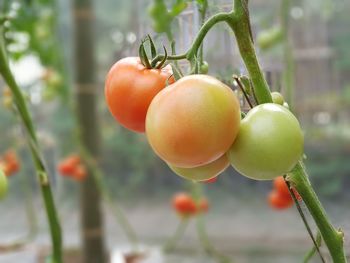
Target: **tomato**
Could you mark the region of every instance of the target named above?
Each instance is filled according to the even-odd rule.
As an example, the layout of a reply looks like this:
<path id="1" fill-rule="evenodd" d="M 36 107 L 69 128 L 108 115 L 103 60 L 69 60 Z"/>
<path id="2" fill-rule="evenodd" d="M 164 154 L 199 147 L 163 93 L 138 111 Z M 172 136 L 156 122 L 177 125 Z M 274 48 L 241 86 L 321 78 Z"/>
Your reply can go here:
<path id="1" fill-rule="evenodd" d="M 213 178 L 215 178 L 221 173 L 229 166 L 229 162 L 227 157 L 225 154 L 218 159 L 210 163 L 205 165 L 192 168 L 184 168 L 173 166 L 170 163 L 169 166 L 173 172 L 180 176 L 190 180 L 199 181 L 204 181 L 209 180 Z"/>
<path id="2" fill-rule="evenodd" d="M 207 74 L 209 70 L 209 64 L 205 61 L 204 60 L 200 67 L 200 73 L 203 74 Z"/>
<path id="3" fill-rule="evenodd" d="M 228 155 L 230 162 L 235 169 L 243 175 L 250 178 L 258 180 L 267 180 L 275 178 L 292 170 L 299 160 L 303 153 L 303 135 L 298 121 L 292 113 L 284 107 L 277 104 L 267 103 L 253 108 L 241 122 L 240 130 L 237 138 L 230 149 Z"/>
<path id="4" fill-rule="evenodd" d="M 79 156 L 74 154 L 66 158 L 61 162 L 60 163 L 58 167 L 58 171 L 63 175 L 69 176 L 73 174 L 76 168 L 80 163 L 81 161 Z"/>
<path id="5" fill-rule="evenodd" d="M 117 121 L 123 126 L 133 131 L 140 132 L 145 132 L 145 119 L 148 108 L 155 95 L 165 87 L 167 82 L 170 84 L 174 82 L 174 78 L 172 77 L 172 70 L 170 64 L 162 69 L 148 69 L 143 66 L 138 57 L 128 57 L 120 60 L 113 65 L 107 76 L 105 86 L 105 96 L 110 111 Z"/>
<path id="6" fill-rule="evenodd" d="M 197 211 L 197 207 L 195 202 L 192 198 L 191 196 L 186 193 L 177 193 L 174 197 L 172 203 L 174 208 L 180 215 L 187 216 L 195 214 Z"/>
<path id="7" fill-rule="evenodd" d="M 291 196 L 286 197 L 282 195 L 281 195 L 275 190 L 274 190 L 270 192 L 268 196 L 268 202 L 271 207 L 278 210 L 285 209 L 290 207 L 293 205 L 293 201 L 291 197 Z"/>
<path id="8" fill-rule="evenodd" d="M 284 103 L 285 102 L 283 97 L 281 93 L 277 92 L 272 92 L 271 94 L 273 103 L 280 104 L 278 105 L 283 105 Z"/>
<path id="9" fill-rule="evenodd" d="M 2 160 L 1 165 L 6 176 L 10 176 L 19 171 L 20 167 L 20 163 L 16 153 L 12 150 L 8 150 L 4 155 Z"/>
<path id="10" fill-rule="evenodd" d="M 191 168 L 204 165 L 214 161 L 220 157 L 228 150 L 235 139 L 239 129 L 240 117 L 240 109 L 238 99 L 232 90 L 227 86 L 215 78 L 205 75 L 190 75 L 179 80 L 157 94 L 153 100 L 149 108 L 146 119 L 146 132 L 150 145 L 160 158 L 174 166 L 185 168 Z"/>
<path id="11" fill-rule="evenodd" d="M 77 180 L 80 181 L 84 180 L 86 178 L 87 174 L 87 172 L 85 166 L 84 166 L 80 164 L 77 166 L 76 166 L 72 174 L 72 177 Z"/>
<path id="12" fill-rule="evenodd" d="M 257 38 L 257 42 L 259 46 L 262 50 L 266 50 L 272 47 L 278 43 L 283 39 L 283 32 L 281 28 L 282 27 L 277 26 L 267 30 L 263 31 L 259 34 Z"/>
<path id="13" fill-rule="evenodd" d="M 291 197 L 288 187 L 283 177 L 284 176 L 280 176 L 276 178 L 275 178 L 273 182 L 274 188 L 280 195 L 287 197 Z M 301 200 L 301 197 L 295 189 L 292 189 L 295 195 L 298 200 Z"/>
<path id="14" fill-rule="evenodd" d="M 7 179 L 5 174 L 1 169 L 0 172 L 0 200 L 4 198 L 6 195 L 8 190 L 8 186 Z"/>
<path id="15" fill-rule="evenodd" d="M 215 183 L 218 179 L 219 176 L 216 176 L 212 178 L 207 180 L 203 181 L 203 183 L 209 183 L 207 184 L 211 183 Z"/>
<path id="16" fill-rule="evenodd" d="M 209 208 L 209 203 L 207 199 L 205 198 L 203 198 L 199 201 L 198 206 L 198 212 L 203 213 L 204 213 L 208 212 Z"/>

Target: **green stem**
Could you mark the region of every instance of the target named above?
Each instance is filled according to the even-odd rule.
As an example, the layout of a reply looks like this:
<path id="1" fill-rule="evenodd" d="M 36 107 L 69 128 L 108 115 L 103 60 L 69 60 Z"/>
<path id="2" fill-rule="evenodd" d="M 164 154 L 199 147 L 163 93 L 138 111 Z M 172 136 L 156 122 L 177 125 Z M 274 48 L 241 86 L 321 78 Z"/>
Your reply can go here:
<path id="1" fill-rule="evenodd" d="M 235 34 L 240 53 L 248 72 L 251 79 L 255 95 L 257 99 L 257 103 L 259 104 L 272 102 L 272 98 L 270 92 L 270 90 L 262 71 L 257 58 L 254 47 L 250 32 L 251 31 L 250 26 L 249 18 L 247 12 L 244 7 L 243 3 L 240 1 L 236 1 L 234 13 L 235 19 L 227 20 L 228 25 L 229 25 Z M 236 2 L 240 2 L 239 4 Z"/>
<path id="2" fill-rule="evenodd" d="M 53 263 L 62 263 L 62 244 L 61 229 L 52 193 L 48 177 L 44 163 L 39 150 L 39 146 L 31 116 L 30 115 L 23 95 L 9 67 L 8 59 L 6 54 L 2 29 L 0 29 L 0 73 L 11 90 L 19 116 L 28 134 L 28 142 L 39 180 L 50 229 L 51 235 L 51 240 L 53 249 L 52 256 Z"/>
<path id="3" fill-rule="evenodd" d="M 173 251 L 176 245 L 180 239 L 183 235 L 190 221 L 188 217 L 183 217 L 179 222 L 179 223 L 173 235 L 165 244 L 163 249 L 165 253 L 169 253 Z"/>
<path id="4" fill-rule="evenodd" d="M 316 247 L 314 246 L 311 248 L 305 256 L 303 260 L 303 263 L 308 263 L 312 258 L 315 254 L 317 250 L 318 249 L 319 249 L 322 243 L 322 237 L 320 233 L 321 232 L 318 232 L 316 238 L 316 242 L 317 246 Z"/>
<path id="5" fill-rule="evenodd" d="M 296 189 L 301 196 L 310 213 L 314 219 L 316 224 L 329 251 L 334 262 L 339 263 L 343 263 L 347 262 L 345 255 L 345 252 L 343 248 L 343 243 L 344 235 L 342 231 L 334 228 L 330 222 L 322 205 L 318 199 L 316 194 L 313 189 L 309 181 L 308 176 L 305 170 L 303 163 L 299 162 L 296 166 L 291 173 L 288 174 L 288 179 L 291 183 Z"/>

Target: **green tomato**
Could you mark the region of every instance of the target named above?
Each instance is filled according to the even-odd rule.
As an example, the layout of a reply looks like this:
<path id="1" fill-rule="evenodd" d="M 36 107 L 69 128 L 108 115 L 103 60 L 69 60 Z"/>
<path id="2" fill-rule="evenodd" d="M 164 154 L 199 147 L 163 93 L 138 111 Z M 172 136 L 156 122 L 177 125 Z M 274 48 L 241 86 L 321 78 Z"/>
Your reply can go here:
<path id="1" fill-rule="evenodd" d="M 298 121 L 294 115 L 287 109 L 281 105 L 270 103 L 258 105 L 251 110 L 241 122 L 241 124 L 238 136 L 228 152 L 228 157 L 231 164 L 238 172 L 247 177 L 258 180 L 270 180 L 291 171 L 303 154 L 303 134 Z"/>
<path id="2" fill-rule="evenodd" d="M 273 103 L 280 104 L 278 105 L 283 105 L 284 103 L 285 102 L 283 97 L 281 93 L 277 92 L 272 92 L 271 94 Z"/>
<path id="3" fill-rule="evenodd" d="M 7 177 L 6 176 L 2 170 L 0 168 L 0 200 L 4 198 L 6 196 L 8 189 Z"/>
<path id="4" fill-rule="evenodd" d="M 178 175 L 186 179 L 197 181 L 205 181 L 214 178 L 224 171 L 229 165 L 228 157 L 224 154 L 223 156 L 216 160 L 210 163 L 205 165 L 192 168 L 187 168 L 177 167 L 170 164 L 168 164 L 171 170 Z"/>
<path id="5" fill-rule="evenodd" d="M 262 31 L 257 37 L 257 41 L 258 45 L 262 50 L 266 50 L 274 46 L 278 43 L 283 39 L 283 30 L 278 26 L 276 26 L 266 31 Z"/>
<path id="6" fill-rule="evenodd" d="M 204 60 L 200 67 L 200 73 L 203 74 L 207 74 L 209 69 L 209 66 L 207 62 L 205 61 Z"/>

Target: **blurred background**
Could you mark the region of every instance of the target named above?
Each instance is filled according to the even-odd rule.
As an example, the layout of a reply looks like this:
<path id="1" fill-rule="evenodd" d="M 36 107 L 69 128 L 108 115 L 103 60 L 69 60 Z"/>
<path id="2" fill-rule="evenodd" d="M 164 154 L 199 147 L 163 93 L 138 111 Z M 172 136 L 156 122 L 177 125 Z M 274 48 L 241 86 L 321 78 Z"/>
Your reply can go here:
<path id="1" fill-rule="evenodd" d="M 109 254 L 132 249 L 128 239 L 114 213 L 117 205 L 128 219 L 142 244 L 151 247 L 156 257 L 146 262 L 220 262 L 217 258 L 208 256 L 202 248 L 194 221 L 190 223 L 184 235 L 170 255 L 157 255 L 163 243 L 173 235 L 180 219 L 170 204 L 172 197 L 176 192 L 188 190 L 188 183 L 174 174 L 151 150 L 144 135 L 135 134 L 121 127 L 111 116 L 104 101 L 104 79 L 110 67 L 119 59 L 128 56 L 137 56 L 140 42 L 149 33 L 161 51 L 162 43 L 167 47 L 172 39 L 176 41 L 177 53 L 183 53 L 188 49 L 202 24 L 197 1 L 188 1 L 171 23 L 171 33 L 154 29 L 154 19 L 148 10 L 158 1 L 145 0 L 91 1 L 47 0 L 1 0 L 0 12 L 9 16 L 10 20 L 5 22 L 5 36 L 14 74 L 27 99 L 40 139 L 40 143 L 48 168 L 63 230 L 66 262 L 82 262 L 81 249 L 85 218 L 101 218 L 94 222 L 102 221 L 101 236 Z M 305 134 L 306 165 L 313 185 L 335 226 L 342 226 L 346 236 L 350 236 L 350 161 L 350 2 L 346 0 L 293 0 L 285 13 L 274 0 L 250 0 L 252 26 L 258 56 L 272 90 L 281 91 L 300 120 Z M 267 197 L 273 183 L 248 180 L 229 167 L 213 184 L 203 184 L 202 189 L 211 206 L 205 217 L 206 231 L 211 243 L 234 262 L 301 262 L 312 244 L 299 215 L 294 207 L 279 212 L 269 207 Z M 0 78 L 1 105 L 0 116 L 0 154 L 12 149 L 17 153 L 21 167 L 17 174 L 9 178 L 9 195 L 0 205 L 0 245 L 11 243 L 28 236 L 30 241 L 18 250 L 0 250 L 0 262 L 43 262 L 49 252 L 50 240 L 40 192 L 22 127 L 12 109 L 11 96 L 7 94 L 7 87 Z M 232 86 L 232 74 L 246 74 L 245 68 L 240 58 L 234 37 L 225 25 L 219 24 L 209 33 L 204 42 L 204 58 L 209 64 L 209 73 Z M 86 183 L 61 176 L 57 169 L 58 163 L 68 155 L 79 152 L 79 133 L 83 134 L 83 142 L 98 158 L 104 189 L 110 198 L 101 198 L 101 206 L 93 204 L 101 197 L 95 187 L 86 187 Z M 287 16 L 288 23 L 287 39 L 264 42 L 264 33 L 276 29 Z M 232 1 L 216 0 L 209 2 L 206 17 L 218 12 L 231 10 Z M 165 0 L 168 10 L 181 1 Z M 350 251 L 349 238 L 344 246 Z M 313 262 L 321 262 L 316 254 Z M 92 211 L 85 207 L 91 203 Z M 313 229 L 314 225 L 306 212 Z"/>

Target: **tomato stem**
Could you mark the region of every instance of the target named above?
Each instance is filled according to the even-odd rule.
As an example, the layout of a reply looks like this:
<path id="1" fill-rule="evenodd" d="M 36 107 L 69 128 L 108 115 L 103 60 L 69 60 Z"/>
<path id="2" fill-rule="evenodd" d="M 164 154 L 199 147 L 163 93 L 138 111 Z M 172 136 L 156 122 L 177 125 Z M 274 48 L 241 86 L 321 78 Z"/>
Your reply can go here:
<path id="1" fill-rule="evenodd" d="M 181 218 L 177 227 L 174 233 L 170 238 L 165 244 L 163 248 L 164 253 L 168 253 L 172 252 L 175 247 L 177 243 L 184 234 L 185 231 L 188 225 L 190 220 L 189 217 L 185 217 Z"/>
<path id="2" fill-rule="evenodd" d="M 34 126 L 27 106 L 23 95 L 10 69 L 6 52 L 5 47 L 2 28 L 0 28 L 0 73 L 9 87 L 13 95 L 15 104 L 19 114 L 19 116 L 28 134 L 27 138 L 31 154 L 33 159 L 42 193 L 47 216 L 51 234 L 51 240 L 53 249 L 52 256 L 53 262 L 58 263 L 62 263 L 62 244 L 61 229 L 57 212 L 54 200 L 49 181 L 49 179 L 40 151 Z"/>
<path id="3" fill-rule="evenodd" d="M 334 263 L 345 263 L 347 262 L 343 245 L 344 234 L 340 229 L 338 230 L 334 228 L 330 222 L 324 209 L 312 187 L 309 180 L 308 175 L 302 162 L 300 161 L 292 171 L 287 175 L 289 180 L 299 193 L 313 218 L 320 232 L 325 243 L 328 248 Z"/>

